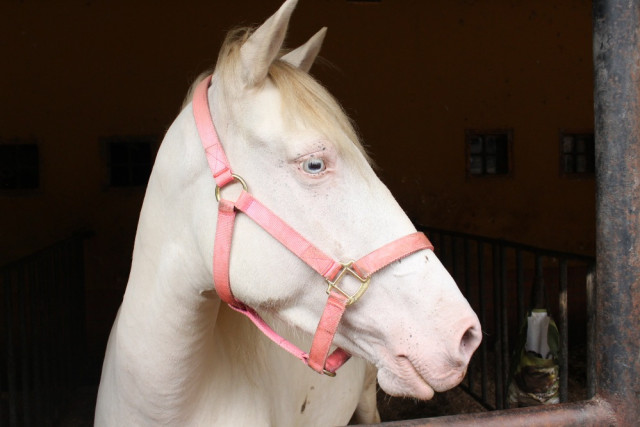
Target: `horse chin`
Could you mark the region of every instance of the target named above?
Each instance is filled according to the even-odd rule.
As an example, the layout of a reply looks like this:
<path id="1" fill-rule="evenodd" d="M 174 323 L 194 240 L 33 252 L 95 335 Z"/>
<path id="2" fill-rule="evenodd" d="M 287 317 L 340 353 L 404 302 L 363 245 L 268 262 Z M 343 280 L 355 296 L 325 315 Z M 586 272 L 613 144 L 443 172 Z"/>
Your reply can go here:
<path id="1" fill-rule="evenodd" d="M 393 368 L 380 367 L 378 373 L 378 381 L 381 388 L 389 395 L 403 397 L 411 397 L 423 400 L 429 400 L 434 397 L 435 392 L 442 392 L 451 389 L 460 383 L 464 377 L 465 371 L 454 370 L 446 375 L 433 378 L 417 366 L 421 366 L 413 363 L 409 357 L 403 356 L 396 356 Z"/>
<path id="2" fill-rule="evenodd" d="M 388 395 L 399 397 L 410 397 L 422 400 L 429 400 L 434 397 L 435 390 L 421 376 L 417 375 L 411 377 L 401 376 L 396 374 L 390 370 L 382 367 L 378 372 L 377 378 L 380 386 Z"/>

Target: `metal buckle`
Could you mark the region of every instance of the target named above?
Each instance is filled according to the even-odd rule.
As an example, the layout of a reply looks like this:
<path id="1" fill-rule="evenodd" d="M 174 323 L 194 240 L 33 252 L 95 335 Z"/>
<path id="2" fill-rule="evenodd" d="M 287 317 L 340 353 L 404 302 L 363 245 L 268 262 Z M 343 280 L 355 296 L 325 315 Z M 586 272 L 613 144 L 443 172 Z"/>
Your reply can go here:
<path id="1" fill-rule="evenodd" d="M 230 175 L 233 177 L 233 181 L 230 182 L 239 182 L 241 185 L 244 191 L 246 192 L 248 188 L 246 183 L 240 176 L 233 174 Z M 221 189 L 222 188 L 217 185 L 216 184 L 215 193 L 216 201 L 220 203 L 221 197 Z"/>
<path id="2" fill-rule="evenodd" d="M 327 294 L 331 294 L 332 288 L 339 292 L 347 298 L 346 307 L 357 301 L 365 292 L 368 289 L 370 278 L 362 278 L 352 267 L 354 260 L 347 263 L 341 263 L 342 267 L 336 278 L 332 281 L 328 279 L 325 279 L 328 284 Z M 342 279 L 347 273 L 351 274 L 361 282 L 359 289 L 352 295 L 340 288 L 338 285 Z"/>

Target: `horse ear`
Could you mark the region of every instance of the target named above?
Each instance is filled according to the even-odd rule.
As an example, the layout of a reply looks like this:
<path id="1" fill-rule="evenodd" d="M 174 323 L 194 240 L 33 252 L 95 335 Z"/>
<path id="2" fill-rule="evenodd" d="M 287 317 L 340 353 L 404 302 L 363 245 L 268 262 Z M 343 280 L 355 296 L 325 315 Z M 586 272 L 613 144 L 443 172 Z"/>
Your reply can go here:
<path id="1" fill-rule="evenodd" d="M 313 36 L 303 45 L 293 50 L 281 57 L 281 60 L 285 61 L 294 66 L 306 72 L 308 72 L 312 66 L 320 50 L 327 31 L 327 27 L 324 27 Z"/>
<path id="2" fill-rule="evenodd" d="M 298 0 L 286 0 L 279 10 L 259 27 L 254 32 L 242 46 L 240 52 L 243 68 L 243 77 L 247 86 L 254 86 L 259 84 L 266 79 L 270 65 L 276 58 L 282 46 L 287 30 L 289 20 Z"/>

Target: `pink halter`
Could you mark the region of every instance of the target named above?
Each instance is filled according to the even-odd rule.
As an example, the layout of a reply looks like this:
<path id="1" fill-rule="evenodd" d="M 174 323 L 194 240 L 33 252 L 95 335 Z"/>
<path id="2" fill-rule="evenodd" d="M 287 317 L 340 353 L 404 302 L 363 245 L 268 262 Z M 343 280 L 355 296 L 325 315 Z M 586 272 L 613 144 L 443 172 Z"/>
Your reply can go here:
<path id="1" fill-rule="evenodd" d="M 356 302 L 368 288 L 371 275 L 395 261 L 423 249 L 434 249 L 424 233 L 413 233 L 385 245 L 355 262 L 340 263 L 327 256 L 247 192 L 247 184 L 238 176 L 233 174 L 216 132 L 209 108 L 207 90 L 213 76 L 209 76 L 196 86 L 193 101 L 193 111 L 197 127 L 216 186 L 216 198 L 220 205 L 214 246 L 213 269 L 215 287 L 219 297 L 233 309 L 245 315 L 270 339 L 319 373 L 335 376 L 335 371 L 350 358 L 350 354 L 339 347 L 329 356 L 334 336 L 346 307 Z M 327 280 L 328 300 L 314 336 L 310 352 L 304 352 L 271 329 L 255 310 L 235 298 L 231 290 L 229 279 L 229 262 L 234 223 L 237 211 L 244 213 L 287 248 Z M 233 181 L 241 182 L 243 190 L 235 203 L 221 198 L 220 189 Z M 349 273 L 361 282 L 360 289 L 352 295 L 340 288 L 341 279 Z"/>

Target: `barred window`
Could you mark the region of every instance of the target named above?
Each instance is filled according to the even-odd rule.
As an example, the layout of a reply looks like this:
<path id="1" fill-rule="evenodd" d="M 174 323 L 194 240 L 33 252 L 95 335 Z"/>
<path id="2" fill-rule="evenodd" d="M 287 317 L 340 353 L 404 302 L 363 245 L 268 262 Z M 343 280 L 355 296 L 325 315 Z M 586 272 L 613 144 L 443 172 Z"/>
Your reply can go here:
<path id="1" fill-rule="evenodd" d="M 467 172 L 468 176 L 492 176 L 509 175 L 512 169 L 511 158 L 512 132 L 508 130 L 490 131 L 483 131 L 467 130 L 466 136 Z"/>
<path id="2" fill-rule="evenodd" d="M 561 133 L 560 140 L 561 163 L 560 168 L 561 175 L 568 176 L 586 176 L 593 175 L 595 171 L 595 146 L 593 133 Z"/>

